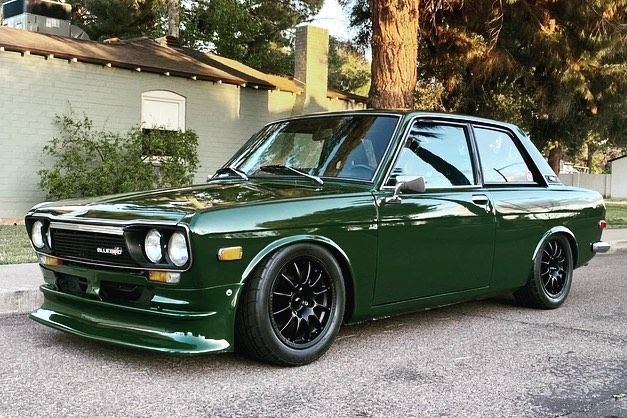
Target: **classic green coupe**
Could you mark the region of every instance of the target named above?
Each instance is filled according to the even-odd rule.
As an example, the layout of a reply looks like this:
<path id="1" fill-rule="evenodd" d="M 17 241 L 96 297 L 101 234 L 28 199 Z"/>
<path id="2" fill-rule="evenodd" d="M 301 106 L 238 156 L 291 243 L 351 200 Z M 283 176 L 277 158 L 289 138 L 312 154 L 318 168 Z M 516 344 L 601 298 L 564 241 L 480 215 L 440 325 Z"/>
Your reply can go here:
<path id="1" fill-rule="evenodd" d="M 26 216 L 26 224 L 43 273 L 44 304 L 30 318 L 51 327 L 100 341 L 170 353 L 241 352 L 265 362 L 291 366 L 309 363 L 324 354 L 344 324 L 512 292 L 522 304 L 550 310 L 563 304 L 571 288 L 573 269 L 586 264 L 597 252 L 608 251 L 609 245 L 601 240 L 605 211 L 603 198 L 594 191 L 564 186 L 522 130 L 510 124 L 459 115 L 393 111 L 361 111 L 309 115 L 270 123 L 253 136 L 206 184 L 176 189 L 127 194 L 84 201 L 68 201 L 36 205 Z"/>

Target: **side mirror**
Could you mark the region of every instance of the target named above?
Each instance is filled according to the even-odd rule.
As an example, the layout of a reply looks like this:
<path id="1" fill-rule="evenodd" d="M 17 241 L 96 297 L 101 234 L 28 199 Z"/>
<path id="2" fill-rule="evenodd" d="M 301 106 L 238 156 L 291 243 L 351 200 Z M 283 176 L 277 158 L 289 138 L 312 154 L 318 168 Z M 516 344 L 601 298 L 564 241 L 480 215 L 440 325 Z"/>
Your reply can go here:
<path id="1" fill-rule="evenodd" d="M 418 193 L 423 193 L 426 189 L 424 177 L 420 176 L 421 177 L 412 177 L 409 179 L 405 179 L 401 177 L 400 183 L 401 187 L 400 191 L 404 191 Z M 397 180 L 398 182 L 398 177 Z"/>
<path id="2" fill-rule="evenodd" d="M 401 199 L 400 195 L 403 192 L 423 193 L 426 189 L 425 184 L 424 177 L 402 176 L 398 176 L 396 185 L 392 196 L 385 199 L 385 203 L 401 203 Z"/>

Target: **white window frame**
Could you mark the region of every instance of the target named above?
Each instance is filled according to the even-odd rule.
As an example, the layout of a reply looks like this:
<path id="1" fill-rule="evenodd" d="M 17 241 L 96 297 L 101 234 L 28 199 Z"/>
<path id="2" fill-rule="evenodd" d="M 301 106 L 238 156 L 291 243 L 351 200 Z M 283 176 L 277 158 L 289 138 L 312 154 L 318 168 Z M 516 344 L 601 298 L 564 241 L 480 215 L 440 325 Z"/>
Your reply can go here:
<path id="1" fill-rule="evenodd" d="M 141 128 L 146 129 L 160 129 L 185 132 L 186 120 L 186 98 L 174 92 L 163 90 L 144 91 L 141 96 Z M 175 104 L 179 113 L 173 120 L 164 118 L 162 123 L 158 122 L 159 116 L 148 114 L 149 110 L 147 104 L 148 102 L 157 103 L 161 103 L 169 105 Z M 167 122 L 174 122 L 173 124 Z"/>

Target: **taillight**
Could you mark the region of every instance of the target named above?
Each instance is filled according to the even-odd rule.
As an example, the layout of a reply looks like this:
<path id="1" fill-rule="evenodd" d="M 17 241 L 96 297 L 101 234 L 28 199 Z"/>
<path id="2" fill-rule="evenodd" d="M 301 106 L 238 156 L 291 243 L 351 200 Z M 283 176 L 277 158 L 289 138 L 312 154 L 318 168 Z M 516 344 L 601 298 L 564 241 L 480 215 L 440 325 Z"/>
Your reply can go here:
<path id="1" fill-rule="evenodd" d="M 600 220 L 598 225 L 600 230 L 606 229 L 607 227 L 607 222 L 604 220 Z"/>

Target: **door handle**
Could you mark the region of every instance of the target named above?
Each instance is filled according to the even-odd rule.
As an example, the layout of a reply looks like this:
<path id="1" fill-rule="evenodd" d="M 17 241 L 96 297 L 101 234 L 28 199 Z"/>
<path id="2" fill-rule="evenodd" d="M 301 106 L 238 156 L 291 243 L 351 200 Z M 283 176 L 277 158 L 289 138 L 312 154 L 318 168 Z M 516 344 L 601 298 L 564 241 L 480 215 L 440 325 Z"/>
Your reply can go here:
<path id="1" fill-rule="evenodd" d="M 472 202 L 476 205 L 484 208 L 484 210 L 488 213 L 492 212 L 491 211 L 491 206 L 489 198 L 486 195 L 482 194 L 475 194 L 477 195 L 472 195 Z"/>

